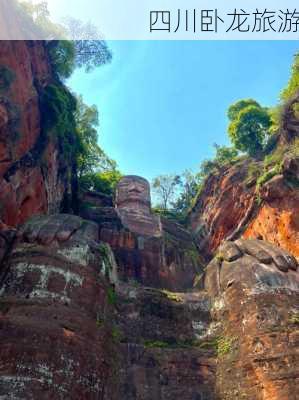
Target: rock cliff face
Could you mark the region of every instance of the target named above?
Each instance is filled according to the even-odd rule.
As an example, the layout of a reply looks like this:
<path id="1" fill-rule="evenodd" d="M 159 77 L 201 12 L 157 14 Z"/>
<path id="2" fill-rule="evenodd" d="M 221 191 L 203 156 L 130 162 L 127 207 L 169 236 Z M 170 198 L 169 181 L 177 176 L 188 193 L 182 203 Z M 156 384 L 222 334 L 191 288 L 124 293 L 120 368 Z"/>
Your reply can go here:
<path id="1" fill-rule="evenodd" d="M 216 391 L 220 399 L 254 399 L 258 400 L 287 399 L 296 399 L 298 395 L 299 385 L 298 318 L 299 282 L 298 264 L 295 258 L 267 242 L 254 240 L 239 240 L 234 243 L 226 242 L 219 250 L 218 257 L 211 262 L 207 268 L 205 286 L 213 303 L 211 311 L 218 328 L 218 359 Z"/>
<path id="2" fill-rule="evenodd" d="M 4 224 L 12 226 L 25 222 L 31 215 L 59 212 L 63 201 L 71 194 L 71 184 L 74 166 L 66 162 L 60 143 L 55 135 L 49 137 L 43 128 L 40 106 L 42 93 L 45 87 L 51 83 L 53 78 L 48 56 L 43 42 L 3 41 L 0 44 L 0 220 Z"/>
<path id="3" fill-rule="evenodd" d="M 132 176 L 123 178 L 118 186 L 115 203 L 111 198 L 92 192 L 82 194 L 78 216 L 61 213 L 63 200 L 72 194 L 71 184 L 75 161 L 65 157 L 58 135 L 49 135 L 45 132 L 40 111 L 41 94 L 53 79 L 44 43 L 4 42 L 0 44 L 0 264 L 0 399 L 142 400 L 297 400 L 299 389 L 299 272 L 298 267 L 299 245 L 298 196 L 299 164 L 297 157 L 285 157 L 278 174 L 267 181 L 260 189 L 257 202 L 256 179 L 248 176 L 250 159 L 220 170 L 218 175 L 209 178 L 205 188 L 190 216 L 191 230 L 151 213 L 149 183 L 143 178 Z M 296 125 L 292 119 L 292 125 L 285 125 L 293 139 Z M 213 259 L 206 267 L 205 259 Z"/>
<path id="4" fill-rule="evenodd" d="M 1 398 L 44 399 L 104 399 L 108 382 L 115 374 L 112 355 L 114 345 L 112 337 L 110 319 L 110 307 L 107 296 L 108 288 L 103 271 L 108 266 L 98 239 L 98 227 L 92 223 L 84 221 L 77 217 L 60 214 L 49 217 L 38 217 L 31 220 L 20 230 L 1 272 L 0 325 L 1 358 L 0 377 L 0 394 Z"/>
<path id="5" fill-rule="evenodd" d="M 224 240 L 232 240 L 242 237 L 263 239 L 288 250 L 295 256 L 299 257 L 299 224 L 298 215 L 299 210 L 298 171 L 298 157 L 286 157 L 284 161 L 281 174 L 271 178 L 257 193 L 256 179 L 250 177 L 248 172 L 252 161 L 248 160 L 242 161 L 231 167 L 224 167 L 216 174 L 209 177 L 202 193 L 189 216 L 190 226 L 194 233 L 199 249 L 206 258 L 210 259 Z M 256 168 L 263 168 L 262 163 L 256 163 Z"/>

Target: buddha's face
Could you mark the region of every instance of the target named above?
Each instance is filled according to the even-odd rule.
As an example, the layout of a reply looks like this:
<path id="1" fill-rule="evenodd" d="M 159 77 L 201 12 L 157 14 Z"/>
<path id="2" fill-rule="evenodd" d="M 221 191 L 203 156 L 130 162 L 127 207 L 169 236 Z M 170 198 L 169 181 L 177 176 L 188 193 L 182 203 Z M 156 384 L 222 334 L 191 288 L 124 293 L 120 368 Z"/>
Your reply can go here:
<path id="1" fill-rule="evenodd" d="M 116 198 L 116 205 L 118 209 L 125 208 L 131 208 L 133 203 L 136 206 L 142 208 L 145 206 L 150 208 L 150 187 L 148 182 L 144 179 L 140 177 L 134 176 L 127 176 L 122 178 L 117 187 Z"/>

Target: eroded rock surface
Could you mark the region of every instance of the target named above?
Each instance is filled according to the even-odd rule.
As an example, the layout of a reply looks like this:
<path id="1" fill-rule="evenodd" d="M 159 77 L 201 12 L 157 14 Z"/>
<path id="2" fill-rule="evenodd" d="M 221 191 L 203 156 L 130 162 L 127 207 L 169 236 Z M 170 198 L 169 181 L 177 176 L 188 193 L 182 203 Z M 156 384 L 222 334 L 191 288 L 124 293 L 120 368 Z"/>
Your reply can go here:
<path id="1" fill-rule="evenodd" d="M 108 287 L 104 277 L 104 260 L 101 246 L 98 240 L 98 227 L 94 224 L 83 220 L 78 217 L 63 214 L 49 217 L 36 217 L 31 220 L 18 232 L 18 236 L 10 255 L 1 268 L 0 327 L 0 398 L 31 399 L 104 399 L 107 384 L 114 372 L 112 353 L 113 347 L 110 325 L 109 304 L 107 297 Z"/>
<path id="2" fill-rule="evenodd" d="M 207 267 L 205 286 L 214 303 L 213 310 L 214 321 L 218 324 L 217 339 L 218 343 L 217 394 L 223 400 L 241 399 L 268 400 L 297 400 L 299 389 L 299 353 L 298 342 L 299 332 L 298 327 L 299 305 L 299 279 L 298 264 L 295 258 L 285 251 L 265 242 L 256 240 L 239 240 L 234 243 L 226 242 L 219 251 L 216 258 Z"/>
<path id="3" fill-rule="evenodd" d="M 240 161 L 237 165 L 220 168 L 217 174 L 213 174 L 208 178 L 204 188 L 189 216 L 190 227 L 197 241 L 198 248 L 204 257 L 209 260 L 213 257 L 218 248 L 224 240 L 235 240 L 242 237 L 247 239 L 262 239 L 286 249 L 295 256 L 299 257 L 299 219 L 298 158 L 293 156 L 287 156 L 284 161 L 281 174 L 274 177 L 258 189 L 255 178 L 251 178 L 249 172 L 253 160 Z M 263 170 L 263 163 L 255 162 L 255 168 Z"/>
<path id="4" fill-rule="evenodd" d="M 117 294 L 117 308 L 118 312 L 117 325 L 121 336 L 120 355 L 119 393 L 116 399 L 137 400 L 192 400 L 196 399 L 209 400 L 215 399 L 215 385 L 216 367 L 215 352 L 213 348 L 206 348 L 200 346 L 207 333 L 211 320 L 209 311 L 210 305 L 207 295 L 203 293 L 175 293 L 141 286 L 120 284 Z"/>
<path id="5" fill-rule="evenodd" d="M 58 139 L 59 132 L 53 131 L 51 137 L 45 130 L 41 108 L 41 101 L 45 88 L 53 82 L 53 76 L 47 51 L 44 42 L 16 41 L 1 41 L 0 46 L 0 222 L 10 226 L 15 226 L 23 223 L 33 215 L 60 212 L 64 200 L 66 204 L 72 193 L 72 181 L 75 177 L 73 163 L 67 156 Z"/>

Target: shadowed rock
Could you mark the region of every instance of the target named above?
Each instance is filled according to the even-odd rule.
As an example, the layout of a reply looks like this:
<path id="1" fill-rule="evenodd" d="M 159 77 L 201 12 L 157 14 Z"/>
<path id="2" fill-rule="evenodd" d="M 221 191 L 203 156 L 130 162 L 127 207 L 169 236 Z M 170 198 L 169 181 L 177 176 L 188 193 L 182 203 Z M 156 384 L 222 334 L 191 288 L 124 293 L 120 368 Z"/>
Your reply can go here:
<path id="1" fill-rule="evenodd" d="M 112 370 L 111 354 L 113 346 L 110 327 L 109 305 L 107 301 L 107 284 L 104 279 L 105 269 L 110 268 L 103 253 L 103 245 L 98 240 L 98 228 L 96 224 L 71 215 L 56 215 L 49 217 L 35 217 L 21 228 L 10 255 L 3 267 L 4 274 L 1 284 L 0 311 L 0 397 L 10 394 L 13 398 L 74 399 L 105 399 L 105 389 Z"/>

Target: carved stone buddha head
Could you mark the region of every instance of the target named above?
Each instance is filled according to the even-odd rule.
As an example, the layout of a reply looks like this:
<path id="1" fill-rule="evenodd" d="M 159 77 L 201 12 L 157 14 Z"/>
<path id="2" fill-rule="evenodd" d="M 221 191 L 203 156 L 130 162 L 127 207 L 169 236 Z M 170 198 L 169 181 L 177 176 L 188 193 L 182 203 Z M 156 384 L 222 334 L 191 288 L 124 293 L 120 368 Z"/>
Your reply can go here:
<path id="1" fill-rule="evenodd" d="M 128 228 L 131 231 L 141 235 L 150 236 L 160 236 L 161 232 L 160 227 L 159 218 L 151 213 L 151 203 L 150 186 L 147 180 L 138 176 L 125 176 L 120 181 L 117 187 L 116 194 L 116 208 L 124 226 Z"/>

